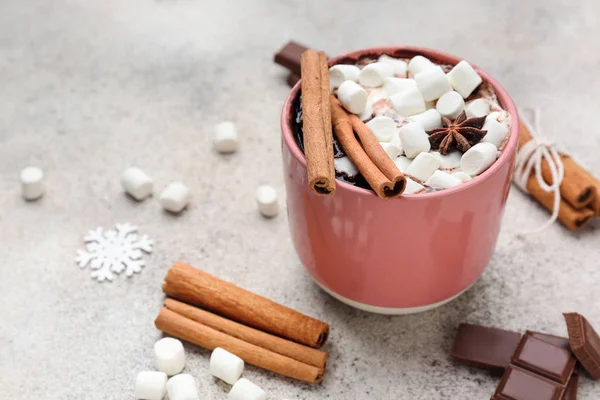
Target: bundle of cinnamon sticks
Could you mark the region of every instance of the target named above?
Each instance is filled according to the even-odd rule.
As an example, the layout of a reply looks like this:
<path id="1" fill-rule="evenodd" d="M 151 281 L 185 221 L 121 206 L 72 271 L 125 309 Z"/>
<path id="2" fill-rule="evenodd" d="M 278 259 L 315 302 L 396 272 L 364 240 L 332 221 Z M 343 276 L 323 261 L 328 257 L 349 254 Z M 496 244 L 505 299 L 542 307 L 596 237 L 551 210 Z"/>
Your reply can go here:
<path id="1" fill-rule="evenodd" d="M 167 334 L 211 350 L 220 347 L 238 356 L 248 363 L 288 377 L 312 383 L 319 383 L 323 378 L 328 354 L 317 349 L 326 342 L 329 331 L 329 325 L 222 280 L 179 261 L 170 268 L 163 284 L 163 292 L 168 296 L 154 323 L 157 328 Z"/>
<path id="2" fill-rule="evenodd" d="M 383 199 L 391 199 L 401 195 L 406 185 L 406 179 L 378 142 L 365 124 L 355 115 L 347 112 L 334 95 L 330 95 L 330 88 L 327 59 L 325 53 L 307 49 L 301 56 L 301 79 L 304 147 L 307 164 L 309 187 L 318 194 L 327 195 L 335 192 L 335 169 L 334 164 L 332 126 L 338 140 L 344 151 L 379 197 Z"/>
<path id="3" fill-rule="evenodd" d="M 586 225 L 595 216 L 600 218 L 600 181 L 593 176 L 570 157 L 564 154 L 560 154 L 564 167 L 564 179 L 560 186 L 561 198 L 558 220 L 571 230 L 577 230 Z M 551 212 L 553 207 L 553 194 L 545 191 L 541 187 L 532 173 L 527 182 L 527 188 L 530 194 L 542 205 Z M 530 132 L 522 122 L 520 126 L 519 147 L 521 147 L 532 139 Z M 552 175 L 548 164 L 545 159 L 542 163 L 542 176 L 548 184 L 552 184 Z"/>

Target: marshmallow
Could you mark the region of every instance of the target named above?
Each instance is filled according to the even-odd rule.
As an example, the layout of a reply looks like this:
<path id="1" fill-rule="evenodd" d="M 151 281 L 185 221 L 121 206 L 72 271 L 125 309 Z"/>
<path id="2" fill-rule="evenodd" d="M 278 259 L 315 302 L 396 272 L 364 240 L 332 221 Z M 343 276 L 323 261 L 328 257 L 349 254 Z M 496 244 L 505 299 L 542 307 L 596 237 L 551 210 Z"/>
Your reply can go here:
<path id="1" fill-rule="evenodd" d="M 383 87 L 388 95 L 389 96 L 402 92 L 408 89 L 417 87 L 416 83 L 413 79 L 409 79 L 392 77 L 389 77 L 384 79 Z"/>
<path id="2" fill-rule="evenodd" d="M 440 113 L 435 109 L 429 109 L 423 113 L 415 115 L 409 118 L 410 121 L 420 123 L 426 131 L 429 131 L 438 128 L 442 127 L 442 122 Z"/>
<path id="3" fill-rule="evenodd" d="M 466 107 L 466 114 L 468 118 L 478 117 L 482 117 L 490 113 L 490 106 L 488 102 L 483 99 L 479 98 L 468 103 Z"/>
<path id="4" fill-rule="evenodd" d="M 153 188 L 153 181 L 145 172 L 138 168 L 134 167 L 130 167 L 123 172 L 120 179 L 121 185 L 127 194 L 139 201 L 143 200 L 152 194 Z"/>
<path id="5" fill-rule="evenodd" d="M 368 95 L 367 103 L 364 111 L 358 116 L 364 121 L 370 119 L 374 114 L 379 115 L 383 113 L 389 109 L 389 105 L 387 99 L 388 96 L 386 91 L 382 88 L 371 89 Z M 385 100 L 382 102 L 380 101 Z"/>
<path id="6" fill-rule="evenodd" d="M 393 144 L 395 146 L 400 149 L 400 155 L 404 154 L 404 149 L 398 132 L 395 132 L 395 133 L 392 137 L 389 143 Z"/>
<path id="7" fill-rule="evenodd" d="M 391 141 L 393 135 L 396 134 L 396 130 L 397 130 L 395 121 L 392 118 L 384 116 L 377 116 L 365 124 L 370 130 L 379 142 L 387 142 Z"/>
<path id="8" fill-rule="evenodd" d="M 412 162 L 406 170 L 406 174 L 422 182 L 424 182 L 428 180 L 436 170 L 438 170 L 440 163 L 439 159 L 432 155 L 428 153 L 424 152 L 419 154 Z"/>
<path id="9" fill-rule="evenodd" d="M 395 164 L 402 173 L 404 173 L 410 164 L 411 164 L 412 160 L 404 156 L 398 156 L 394 161 Z"/>
<path id="10" fill-rule="evenodd" d="M 262 389 L 245 378 L 241 378 L 234 384 L 228 396 L 228 400 L 266 400 L 266 393 Z"/>
<path id="11" fill-rule="evenodd" d="M 378 62 L 388 64 L 392 66 L 393 70 L 393 76 L 406 77 L 407 71 L 407 62 L 401 59 L 394 58 L 384 54 L 379 57 Z"/>
<path id="12" fill-rule="evenodd" d="M 442 115 L 450 119 L 454 119 L 463 111 L 465 107 L 465 103 L 463 98 L 459 93 L 454 91 L 450 91 L 442 95 L 437 102 L 436 107 L 437 111 Z"/>
<path id="13" fill-rule="evenodd" d="M 435 189 L 447 189 L 461 184 L 462 180 L 443 171 L 437 170 L 431 176 L 425 183 L 428 187 Z"/>
<path id="14" fill-rule="evenodd" d="M 431 147 L 427 133 L 424 130 L 421 124 L 416 122 L 411 122 L 400 128 L 399 135 L 404 151 L 407 157 L 412 159 L 418 156 L 420 153 L 429 151 Z"/>
<path id="15" fill-rule="evenodd" d="M 244 361 L 240 358 L 224 349 L 218 347 L 213 350 L 210 359 L 210 371 L 212 375 L 231 385 L 233 385 L 240 377 L 244 369 Z"/>
<path id="16" fill-rule="evenodd" d="M 498 122 L 497 118 L 500 113 L 494 112 L 487 116 L 483 125 L 482 130 L 486 130 L 487 132 L 481 141 L 491 143 L 499 149 L 505 140 L 509 131 L 508 125 Z"/>
<path id="17" fill-rule="evenodd" d="M 413 87 L 396 94 L 389 97 L 389 99 L 394 109 L 402 116 L 408 117 L 417 114 L 421 113 L 426 111 L 425 102 L 421 93 L 416 87 Z"/>
<path id="18" fill-rule="evenodd" d="M 354 65 L 349 65 L 339 64 L 329 68 L 330 89 L 338 88 L 344 81 L 349 80 L 357 82 L 360 71 L 358 67 Z"/>
<path id="19" fill-rule="evenodd" d="M 334 158 L 334 162 L 335 170 L 348 178 L 352 178 L 356 176 L 359 172 L 357 168 L 348 157 L 343 157 L 339 158 Z"/>
<path id="20" fill-rule="evenodd" d="M 338 87 L 337 96 L 345 109 L 354 114 L 361 114 L 365 109 L 367 102 L 368 95 L 364 88 L 352 81 L 347 80 Z"/>
<path id="21" fill-rule="evenodd" d="M 278 202 L 276 190 L 272 186 L 264 185 L 259 187 L 256 193 L 256 199 L 258 206 L 259 211 L 263 216 L 268 218 L 275 217 L 278 213 Z"/>
<path id="22" fill-rule="evenodd" d="M 440 169 L 452 169 L 456 168 L 460 166 L 462 154 L 458 151 L 453 151 L 446 155 L 442 155 L 441 153 L 437 152 L 431 152 L 431 154 L 440 160 Z"/>
<path id="23" fill-rule="evenodd" d="M 371 104 L 368 100 L 367 103 L 363 112 L 358 115 L 358 116 L 363 122 L 368 120 L 372 118 L 373 116 L 373 111 L 372 102 Z"/>
<path id="24" fill-rule="evenodd" d="M 167 337 L 159 340 L 155 343 L 154 348 L 157 369 L 171 376 L 178 374 L 183 370 L 185 363 L 185 355 L 182 343 L 176 339 Z"/>
<path id="25" fill-rule="evenodd" d="M 167 385 L 169 400 L 199 400 L 198 394 L 195 381 L 191 375 L 187 374 L 180 374 L 174 376 L 168 380 Z"/>
<path id="26" fill-rule="evenodd" d="M 471 176 L 461 171 L 455 171 L 457 172 L 453 172 L 451 175 L 459 179 L 463 182 L 469 181 L 473 178 Z"/>
<path id="27" fill-rule="evenodd" d="M 369 87 L 378 87 L 382 85 L 386 77 L 390 77 L 394 75 L 394 67 L 388 63 L 377 62 L 368 64 L 360 71 L 358 78 L 358 82 L 362 85 Z"/>
<path id="28" fill-rule="evenodd" d="M 421 72 L 434 68 L 435 66 L 430 60 L 422 56 L 419 55 L 414 57 L 409 61 L 408 66 L 408 70 L 412 76 L 414 76 Z"/>
<path id="29" fill-rule="evenodd" d="M 36 167 L 27 167 L 22 170 L 20 174 L 21 188 L 22 197 L 27 200 L 34 200 L 40 198 L 44 193 L 44 188 L 43 181 L 44 175 L 42 170 Z"/>
<path id="30" fill-rule="evenodd" d="M 424 186 L 408 177 L 406 177 L 406 186 L 404 191 L 403 194 L 415 194 L 420 192 L 424 190 L 425 188 Z"/>
<path id="31" fill-rule="evenodd" d="M 461 171 L 471 176 L 475 176 L 481 173 L 491 166 L 495 161 L 497 157 L 497 147 L 491 143 L 485 142 L 480 142 L 472 147 L 466 152 L 463 155 L 461 161 Z"/>
<path id="32" fill-rule="evenodd" d="M 397 157 L 401 155 L 402 151 L 400 147 L 393 143 L 389 142 L 380 142 L 380 144 L 388 156 L 393 160 Z"/>
<path id="33" fill-rule="evenodd" d="M 234 123 L 230 121 L 226 121 L 216 125 L 213 132 L 214 148 L 220 153 L 232 153 L 236 151 L 238 146 L 238 140 L 236 128 Z"/>
<path id="34" fill-rule="evenodd" d="M 190 195 L 189 190 L 183 183 L 179 182 L 173 182 L 166 187 L 162 192 L 160 196 L 159 200 L 164 209 L 173 213 L 178 213 L 182 211 L 188 204 Z"/>
<path id="35" fill-rule="evenodd" d="M 423 71 L 415 75 L 414 78 L 421 93 L 425 101 L 430 101 L 438 99 L 445 93 L 450 92 L 452 88 L 445 73 L 440 66 L 436 66 L 436 67 Z"/>
<path id="36" fill-rule="evenodd" d="M 139 372 L 137 376 L 136 381 L 135 391 L 137 399 L 148 400 L 162 400 L 167 390 L 167 376 L 164 372 L 150 371 Z"/>
<path id="37" fill-rule="evenodd" d="M 482 82 L 482 79 L 469 63 L 463 60 L 456 65 L 448 74 L 448 79 L 455 91 L 462 95 L 463 98 L 467 98 Z"/>

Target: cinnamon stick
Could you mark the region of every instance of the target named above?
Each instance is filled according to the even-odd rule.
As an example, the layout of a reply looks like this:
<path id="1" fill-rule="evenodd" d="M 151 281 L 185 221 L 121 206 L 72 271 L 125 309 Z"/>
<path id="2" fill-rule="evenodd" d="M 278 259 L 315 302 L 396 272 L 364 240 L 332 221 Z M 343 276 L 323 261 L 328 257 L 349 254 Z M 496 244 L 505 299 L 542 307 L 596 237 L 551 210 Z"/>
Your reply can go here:
<path id="1" fill-rule="evenodd" d="M 597 191 L 594 180 L 590 178 L 589 173 L 579 165 L 569 156 L 562 154 L 560 156 L 564 166 L 564 178 L 560 187 L 561 195 L 566 202 L 570 204 L 573 208 L 580 209 L 584 208 L 594 201 L 595 197 L 600 196 L 600 192 Z M 520 126 L 519 147 L 521 147 L 532 139 L 532 137 L 526 126 L 521 121 Z M 550 168 L 546 160 L 542 160 L 542 175 L 544 179 L 548 184 L 552 184 L 552 177 Z"/>
<path id="2" fill-rule="evenodd" d="M 320 368 L 324 368 L 327 360 L 327 353 L 316 349 L 293 342 L 246 326 L 206 311 L 178 301 L 173 299 L 167 298 L 164 303 L 166 308 L 182 316 L 244 341 L 274 352 L 313 366 Z"/>
<path id="3" fill-rule="evenodd" d="M 330 119 L 330 106 L 327 98 L 330 90 L 326 53 L 313 50 L 306 50 L 301 57 L 301 74 L 303 134 L 305 156 L 307 165 L 309 186 L 316 194 L 327 195 L 332 194 L 335 190 L 335 171 L 333 157 L 332 133 Z"/>
<path id="4" fill-rule="evenodd" d="M 332 126 L 338 140 L 345 153 L 351 160 L 378 196 L 383 199 L 389 199 L 397 197 L 401 195 L 405 187 L 406 180 L 402 174 L 396 176 L 393 180 L 384 174 L 364 150 L 360 142 L 356 139 L 351 118 L 343 108 L 338 99 L 333 95 L 330 96 Z M 385 169 L 393 177 L 392 171 Z"/>
<path id="5" fill-rule="evenodd" d="M 326 342 L 329 332 L 329 325 L 327 324 L 222 280 L 182 262 L 177 262 L 169 269 L 162 287 L 164 293 L 168 296 L 187 303 L 195 305 L 257 329 L 312 347 L 320 347 Z"/>
<path id="6" fill-rule="evenodd" d="M 156 328 L 167 334 L 211 350 L 220 347 L 242 358 L 245 362 L 270 371 L 292 378 L 312 383 L 319 383 L 323 378 L 324 370 L 304 363 L 260 347 L 214 329 L 208 326 L 186 318 L 164 307 L 160 311 L 155 321 Z"/>

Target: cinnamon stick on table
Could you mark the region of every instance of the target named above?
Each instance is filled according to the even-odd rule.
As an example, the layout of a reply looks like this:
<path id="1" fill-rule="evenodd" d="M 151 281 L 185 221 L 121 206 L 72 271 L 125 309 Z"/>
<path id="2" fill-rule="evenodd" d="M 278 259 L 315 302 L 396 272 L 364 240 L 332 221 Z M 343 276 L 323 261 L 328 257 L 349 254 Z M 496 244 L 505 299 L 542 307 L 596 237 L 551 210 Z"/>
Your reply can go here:
<path id="1" fill-rule="evenodd" d="M 333 156 L 333 146 L 332 129 L 330 119 L 330 107 L 328 99 L 330 89 L 327 59 L 325 53 L 307 49 L 301 56 L 301 77 L 303 132 L 305 156 L 307 165 L 309 186 L 316 194 L 327 195 L 332 194 L 335 190 L 335 172 Z"/>
<path id="2" fill-rule="evenodd" d="M 162 308 L 155 321 L 155 326 L 165 333 L 211 350 L 220 347 L 238 356 L 248 363 L 292 378 L 312 383 L 319 383 L 323 378 L 325 370 L 276 353 L 216 330 L 208 326 L 184 317 L 166 308 Z"/>
<path id="3" fill-rule="evenodd" d="M 169 269 L 162 287 L 164 293 L 168 296 L 187 303 L 195 305 L 254 328 L 300 343 L 316 348 L 322 346 L 327 339 L 329 332 L 329 325 L 327 324 L 222 280 L 182 262 L 177 262 Z"/>
<path id="4" fill-rule="evenodd" d="M 220 316 L 173 299 L 167 298 L 164 303 L 166 308 L 182 316 L 249 343 L 271 351 L 319 368 L 324 368 L 327 360 L 327 353 L 316 349 L 293 342 L 252 328 Z"/>
<path id="5" fill-rule="evenodd" d="M 330 98 L 332 123 L 337 138 L 344 151 L 379 197 L 385 199 L 395 198 L 401 195 L 405 187 L 406 179 L 383 150 L 381 146 L 377 143 L 378 148 L 373 145 L 371 139 L 376 140 L 366 126 L 362 127 L 362 121 L 353 119 L 343 108 L 340 101 L 332 94 Z M 357 140 L 354 131 L 356 129 L 362 144 Z"/>
<path id="6" fill-rule="evenodd" d="M 561 195 L 566 202 L 576 209 L 581 209 L 593 202 L 597 202 L 600 195 L 596 188 L 596 180 L 583 168 L 579 165 L 569 156 L 562 154 L 560 156 L 564 166 L 564 178 L 560 187 Z M 521 122 L 520 126 L 519 147 L 522 148 L 524 144 L 532 140 L 532 136 L 524 124 Z M 547 184 L 552 184 L 552 179 L 551 170 L 546 160 L 542 160 L 542 175 Z"/>

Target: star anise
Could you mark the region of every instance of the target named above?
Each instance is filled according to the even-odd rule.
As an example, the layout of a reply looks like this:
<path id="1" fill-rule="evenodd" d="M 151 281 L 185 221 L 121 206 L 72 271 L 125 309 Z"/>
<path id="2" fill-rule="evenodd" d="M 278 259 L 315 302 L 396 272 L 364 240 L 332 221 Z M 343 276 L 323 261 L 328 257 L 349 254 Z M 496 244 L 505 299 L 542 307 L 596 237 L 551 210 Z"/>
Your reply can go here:
<path id="1" fill-rule="evenodd" d="M 435 129 L 428 131 L 430 144 L 433 149 L 438 149 L 441 154 L 446 155 L 451 149 L 456 148 L 464 153 L 472 146 L 477 143 L 486 135 L 487 131 L 481 129 L 485 121 L 486 117 L 471 118 L 467 119 L 464 110 L 453 122 L 446 117 L 442 116 L 442 119 L 444 127 Z"/>

